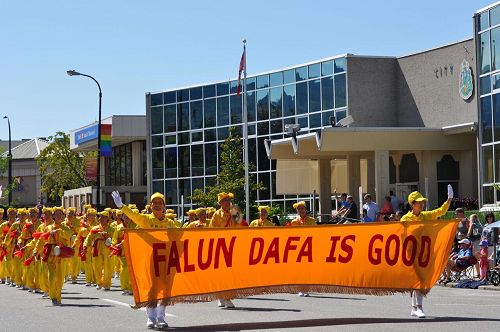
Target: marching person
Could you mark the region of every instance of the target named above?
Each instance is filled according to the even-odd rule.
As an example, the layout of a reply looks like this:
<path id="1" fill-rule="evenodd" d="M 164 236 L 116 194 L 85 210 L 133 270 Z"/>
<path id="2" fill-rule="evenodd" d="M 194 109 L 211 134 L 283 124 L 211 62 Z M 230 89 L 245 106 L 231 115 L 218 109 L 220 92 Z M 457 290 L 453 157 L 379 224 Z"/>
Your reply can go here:
<path id="1" fill-rule="evenodd" d="M 122 203 L 122 200 L 118 191 L 115 191 L 111 194 L 116 206 L 122 210 L 124 214 L 130 218 L 139 228 L 158 228 L 165 229 L 178 227 L 176 223 L 171 219 L 168 218 L 165 213 L 165 198 L 163 194 L 157 192 L 152 195 L 150 199 L 150 208 L 152 212 L 148 214 L 142 214 L 132 210 L 127 206 Z M 168 327 L 168 325 L 165 320 L 165 306 L 160 304 L 155 307 L 148 307 L 146 312 L 147 314 L 147 328 L 157 328 L 162 329 Z"/>
<path id="2" fill-rule="evenodd" d="M 110 257 L 109 245 L 111 244 L 111 237 L 114 231 L 112 227 L 109 224 L 109 211 L 103 211 L 98 213 L 99 217 L 99 225 L 92 227 L 84 242 L 83 251 L 87 252 L 87 248 L 91 248 L 92 254 L 92 263 L 95 279 L 97 284 L 96 289 L 102 289 L 109 292 L 111 286 L 112 270 L 113 269 Z"/>
<path id="3" fill-rule="evenodd" d="M 34 256 L 43 249 L 41 260 L 47 263 L 49 287 L 48 288 L 49 294 L 53 305 L 61 305 L 61 296 L 64 279 L 64 270 L 62 258 L 56 256 L 54 248 L 56 247 L 68 247 L 72 234 L 72 230 L 62 223 L 65 216 L 63 207 L 55 207 L 53 210 L 53 215 L 54 223 L 45 228 L 45 232 L 48 236 L 46 240 L 43 236 L 38 239 L 33 255 Z"/>
<path id="4" fill-rule="evenodd" d="M 97 211 L 92 208 L 87 208 L 84 218 L 80 223 L 80 227 L 76 238 L 72 245 L 73 249 L 78 248 L 74 251 L 77 251 L 81 261 L 83 265 L 85 276 L 85 286 L 89 287 L 93 284 L 97 284 L 95 279 L 92 262 L 92 248 L 90 247 L 84 249 L 84 243 L 86 238 L 89 234 L 91 229 L 96 225 L 96 219 Z"/>
<path id="5" fill-rule="evenodd" d="M 18 208 L 17 214 L 20 220 L 13 222 L 6 235 L 4 239 L 3 244 L 6 248 L 8 253 L 10 251 L 12 258 L 11 263 L 11 279 L 13 282 L 10 286 L 15 286 L 19 289 L 24 289 L 22 278 L 22 262 L 20 257 L 13 254 L 19 249 L 18 240 L 22 234 L 23 229 L 25 225 L 28 214 L 24 208 Z"/>
<path id="6" fill-rule="evenodd" d="M 269 219 L 269 210 L 270 210 L 269 206 L 258 206 L 259 215 L 259 219 L 254 220 L 250 223 L 249 227 L 272 227 L 276 225 Z"/>
<path id="7" fill-rule="evenodd" d="M 195 210 L 196 216 L 199 219 L 189 223 L 186 227 L 187 228 L 193 228 L 208 227 L 209 225 L 207 218 L 206 208 L 199 208 Z"/>
<path id="8" fill-rule="evenodd" d="M 185 222 L 182 227 L 188 227 L 188 225 L 196 221 L 197 219 L 197 215 L 196 210 L 190 209 L 186 213 L 188 217 L 188 221 Z"/>
<path id="9" fill-rule="evenodd" d="M 66 277 L 70 278 L 72 284 L 76 284 L 77 277 L 80 272 L 81 261 L 78 251 L 75 250 L 75 255 L 71 258 L 65 260 L 66 264 Z M 72 230 L 73 233 L 71 239 L 72 244 L 76 239 L 78 235 L 81 225 L 79 220 L 76 215 L 76 209 L 73 207 L 69 207 L 67 210 L 66 221 L 65 219 L 64 223 L 67 227 Z"/>
<path id="10" fill-rule="evenodd" d="M 120 260 L 121 264 L 120 279 L 120 286 L 122 290 L 122 295 L 132 294 L 132 290 L 130 282 L 129 272 L 127 262 L 125 258 L 125 251 L 123 247 L 125 234 L 124 233 L 125 229 L 130 228 L 131 224 L 131 219 L 120 210 L 119 210 L 117 214 L 120 214 L 121 222 L 117 225 L 114 233 L 112 239 L 112 246 L 110 247 L 111 255 L 116 258 Z M 139 212 L 136 208 L 134 212 Z"/>
<path id="11" fill-rule="evenodd" d="M 408 202 L 411 208 L 411 210 L 401 218 L 401 222 L 414 222 L 430 220 L 436 220 L 447 212 L 453 198 L 453 189 L 450 184 L 447 186 L 448 198 L 441 207 L 434 210 L 428 211 L 424 211 L 425 203 L 427 200 L 420 192 L 416 191 L 409 194 L 408 198 Z M 412 291 L 412 306 L 411 315 L 420 318 L 425 318 L 425 314 L 423 310 L 423 294 L 418 291 Z"/>
<path id="12" fill-rule="evenodd" d="M 37 255 L 36 266 L 38 278 L 38 285 L 39 289 L 43 292 L 42 298 L 49 298 L 49 289 L 48 270 L 47 263 L 41 259 L 42 251 L 43 247 L 37 252 L 33 253 Z M 43 207 L 42 210 L 43 218 L 41 223 L 37 229 L 35 233 L 41 234 L 46 232 L 48 226 L 53 225 L 53 208 Z"/>
<path id="13" fill-rule="evenodd" d="M 0 257 L 4 257 L 3 266 L 3 271 L 5 279 L 5 285 L 9 286 L 15 286 L 13 276 L 14 278 L 12 259 L 13 250 L 13 246 L 6 245 L 6 239 L 10 229 L 16 220 L 17 216 L 17 209 L 13 208 L 8 208 L 7 212 L 7 216 L 8 220 L 4 222 L 0 225 L 1 235 L 1 240 Z"/>

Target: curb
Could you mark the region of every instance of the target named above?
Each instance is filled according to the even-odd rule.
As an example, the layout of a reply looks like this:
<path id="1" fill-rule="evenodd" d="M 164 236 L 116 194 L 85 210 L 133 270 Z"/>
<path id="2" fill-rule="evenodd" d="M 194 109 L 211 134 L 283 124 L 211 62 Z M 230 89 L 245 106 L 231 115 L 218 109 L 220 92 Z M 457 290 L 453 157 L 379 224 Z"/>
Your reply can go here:
<path id="1" fill-rule="evenodd" d="M 500 291 L 500 286 L 486 285 L 482 285 L 484 286 L 478 286 L 477 290 L 478 289 L 495 291 Z M 436 283 L 435 286 L 451 288 L 455 288 L 455 285 L 459 284 L 455 282 L 450 282 L 446 284 L 440 284 Z"/>

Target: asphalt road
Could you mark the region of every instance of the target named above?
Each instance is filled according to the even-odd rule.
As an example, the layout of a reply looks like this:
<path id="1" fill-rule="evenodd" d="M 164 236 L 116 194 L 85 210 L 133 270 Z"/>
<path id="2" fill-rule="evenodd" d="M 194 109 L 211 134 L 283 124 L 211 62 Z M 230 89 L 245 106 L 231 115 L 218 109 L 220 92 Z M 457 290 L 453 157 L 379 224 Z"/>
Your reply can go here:
<path id="1" fill-rule="evenodd" d="M 428 316 L 424 320 L 410 317 L 410 299 L 408 295 L 377 296 L 326 294 L 313 294 L 306 298 L 291 294 L 264 295 L 234 300 L 236 309 L 220 309 L 215 302 L 191 304 L 182 304 L 167 308 L 167 321 L 170 326 L 169 330 L 202 331 L 284 330 L 331 331 L 454 331 L 500 331 L 500 292 L 491 290 L 472 290 L 447 288 L 436 286 L 424 301 L 424 310 Z M 128 305 L 133 302 L 132 297 L 122 295 L 117 286 L 118 280 L 114 279 L 112 290 L 107 292 L 86 287 L 80 280 L 78 285 L 66 284 L 63 291 L 63 305 L 59 307 L 52 307 L 50 300 L 42 299 L 40 294 L 33 294 L 0 284 L 0 331 L 146 331 L 144 310 L 131 310 Z"/>

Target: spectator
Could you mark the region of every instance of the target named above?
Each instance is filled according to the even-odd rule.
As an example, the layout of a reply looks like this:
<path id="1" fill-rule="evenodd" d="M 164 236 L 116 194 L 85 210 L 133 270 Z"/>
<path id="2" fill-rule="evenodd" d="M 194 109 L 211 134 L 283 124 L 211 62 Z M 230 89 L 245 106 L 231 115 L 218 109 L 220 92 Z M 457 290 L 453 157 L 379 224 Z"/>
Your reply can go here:
<path id="1" fill-rule="evenodd" d="M 378 220 L 379 209 L 376 203 L 372 201 L 372 197 L 369 193 L 364 196 L 365 204 L 363 205 L 363 209 L 366 210 L 367 221 L 370 222 Z"/>
<path id="2" fill-rule="evenodd" d="M 401 206 L 404 204 L 403 200 L 395 196 L 394 192 L 391 189 L 389 195 L 392 208 L 393 211 L 397 211 L 401 210 Z"/>
<path id="3" fill-rule="evenodd" d="M 348 206 L 345 212 L 342 216 L 343 218 L 347 219 L 346 223 L 349 222 L 349 223 L 358 220 L 358 209 L 357 205 L 354 201 L 353 197 L 351 195 L 347 195 L 347 200 Z"/>
<path id="4" fill-rule="evenodd" d="M 487 279 L 487 272 L 489 268 L 488 253 L 488 242 L 487 240 L 483 240 L 480 244 L 481 249 L 478 253 L 479 258 L 480 276 L 480 281 L 486 281 Z"/>
<path id="5" fill-rule="evenodd" d="M 460 250 L 456 254 L 452 254 L 449 259 L 446 267 L 445 274 L 445 279 L 441 279 L 439 283 L 451 281 L 451 274 L 452 270 L 459 270 L 461 271 L 470 266 L 475 264 L 476 260 L 472 252 L 471 243 L 468 239 L 463 239 L 459 241 Z"/>
<path id="6" fill-rule="evenodd" d="M 338 203 L 337 207 L 337 211 L 336 215 L 339 216 L 343 215 L 348 208 L 349 204 L 347 201 L 347 193 L 342 193 L 340 196 L 340 198 L 337 198 Z"/>
<path id="7" fill-rule="evenodd" d="M 272 221 L 275 226 L 281 226 L 280 221 L 279 223 L 279 219 L 277 215 L 273 215 L 272 220 Z"/>
<path id="8" fill-rule="evenodd" d="M 496 242 L 495 239 L 494 233 L 495 233 L 493 228 L 485 227 L 484 226 L 482 233 L 481 240 L 485 239 L 489 242 L 489 246 L 494 246 Z M 495 222 L 495 217 L 493 213 L 489 212 L 490 213 L 487 213 L 485 217 L 486 221 L 486 226 Z"/>
<path id="9" fill-rule="evenodd" d="M 371 220 L 367 215 L 367 211 L 368 210 L 364 209 L 362 211 L 362 216 L 361 220 L 364 222 L 372 222 L 375 220 Z"/>
<path id="10" fill-rule="evenodd" d="M 389 196 L 385 196 L 383 205 L 381 209 L 380 210 L 380 214 L 383 215 L 389 215 L 394 213 L 393 206 L 392 208 L 391 201 L 391 197 Z"/>
<path id="11" fill-rule="evenodd" d="M 400 221 L 403 215 L 404 215 L 403 211 L 399 211 L 401 210 L 397 211 L 396 212 L 394 215 L 394 221 Z"/>

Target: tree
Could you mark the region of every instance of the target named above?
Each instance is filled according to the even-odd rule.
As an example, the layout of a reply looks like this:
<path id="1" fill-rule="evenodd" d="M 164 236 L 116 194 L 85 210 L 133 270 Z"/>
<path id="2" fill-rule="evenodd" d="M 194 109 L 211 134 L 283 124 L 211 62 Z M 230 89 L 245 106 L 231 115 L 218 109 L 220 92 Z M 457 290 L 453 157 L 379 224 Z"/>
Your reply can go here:
<path id="1" fill-rule="evenodd" d="M 245 171 L 243 159 L 243 146 L 241 138 L 234 133 L 234 128 L 230 128 L 228 136 L 221 145 L 219 156 L 219 163 L 220 169 L 217 178 L 217 184 L 214 186 L 206 186 L 204 191 L 196 189 L 191 197 L 192 202 L 200 206 L 217 206 L 217 194 L 221 192 L 230 192 L 234 194 L 233 203 L 238 204 L 243 211 L 246 205 L 245 198 Z M 255 201 L 256 193 L 257 190 L 266 190 L 261 183 L 256 183 L 254 175 L 249 174 L 250 194 L 251 203 Z M 249 164 L 249 171 L 255 169 L 254 165 Z M 253 204 L 250 205 L 254 211 Z"/>
<path id="2" fill-rule="evenodd" d="M 4 148 L 0 148 L 0 174 L 6 174 L 8 167 L 9 158 L 6 153 L 5 155 L 3 149 Z M 2 195 L 1 199 L 6 202 L 7 202 L 8 196 L 11 191 L 15 190 L 17 186 L 17 182 L 13 180 L 11 186 L 7 185 L 3 187 L 2 188 Z M 8 177 L 8 175 L 4 176 L 1 176 L 2 179 Z"/>
<path id="3" fill-rule="evenodd" d="M 59 201 L 63 195 L 65 190 L 88 186 L 91 184 L 84 178 L 85 165 L 84 158 L 90 153 L 82 153 L 76 152 L 70 149 L 70 142 L 69 135 L 63 132 L 57 132 L 55 135 L 48 138 L 50 143 L 40 154 L 36 159 L 39 166 L 40 173 L 42 178 L 42 186 L 41 191 L 47 193 L 49 198 L 55 201 Z"/>

